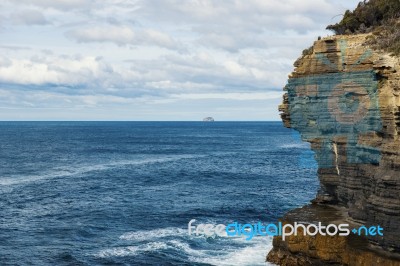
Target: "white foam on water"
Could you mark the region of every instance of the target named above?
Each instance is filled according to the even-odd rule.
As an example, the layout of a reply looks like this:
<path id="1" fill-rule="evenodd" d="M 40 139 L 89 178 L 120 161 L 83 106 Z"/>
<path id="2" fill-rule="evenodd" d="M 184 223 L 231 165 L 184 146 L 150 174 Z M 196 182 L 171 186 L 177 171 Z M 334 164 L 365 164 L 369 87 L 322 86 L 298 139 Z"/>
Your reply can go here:
<path id="1" fill-rule="evenodd" d="M 246 245 L 237 246 L 233 245 L 220 251 L 218 255 L 212 256 L 201 257 L 191 256 L 190 260 L 194 262 L 212 264 L 210 265 L 227 266 L 235 265 L 238 266 L 264 266 L 275 265 L 268 262 L 265 262 L 267 253 L 272 249 L 272 239 L 265 237 L 258 237 L 248 241 L 247 241 L 242 238 L 234 238 L 233 240 L 240 241 L 238 242 L 246 241 Z"/>
<path id="2" fill-rule="evenodd" d="M 134 256 L 140 253 L 145 252 L 154 251 L 163 249 L 167 249 L 168 247 L 167 243 L 161 242 L 150 242 L 152 243 L 148 243 L 136 246 L 132 246 L 120 247 L 104 249 L 94 256 L 102 258 L 115 257 L 119 257 Z"/>
<path id="3" fill-rule="evenodd" d="M 188 244 L 178 240 L 169 240 L 171 241 L 160 242 L 160 241 L 143 244 L 132 246 L 119 247 L 103 249 L 94 256 L 103 258 L 114 257 L 122 257 L 135 256 L 142 253 L 146 252 L 162 250 L 168 249 L 168 248 L 177 250 L 182 251 L 186 254 L 194 256 L 205 256 L 204 252 L 196 250 L 190 248 Z"/>
<path id="4" fill-rule="evenodd" d="M 278 147 L 288 149 L 292 148 L 309 149 L 310 149 L 310 144 L 308 143 L 294 143 L 290 144 L 287 144 L 281 145 Z"/>
<path id="5" fill-rule="evenodd" d="M 73 175 L 68 171 L 61 170 L 56 172 L 50 173 L 45 173 L 41 175 L 29 176 L 18 176 L 1 178 L 0 181 L 0 185 L 3 186 L 8 186 L 21 184 L 34 182 L 39 181 L 45 179 L 56 178 Z"/>
<path id="6" fill-rule="evenodd" d="M 50 172 L 39 175 L 29 176 L 22 176 L 6 177 L 0 178 L 0 186 L 7 186 L 16 185 L 35 182 L 44 180 L 49 179 L 79 175 L 95 171 L 102 171 L 124 166 L 135 165 L 141 165 L 157 163 L 163 163 L 176 161 L 184 159 L 189 159 L 193 158 L 204 157 L 204 155 L 172 155 L 159 158 L 155 158 L 135 160 L 123 160 L 115 162 L 101 164 L 81 166 L 74 166 L 67 170 L 63 169 L 52 169 Z"/>
<path id="7" fill-rule="evenodd" d="M 212 265 L 222 265 L 254 266 L 261 265 L 259 266 L 274 265 L 265 261 L 268 252 L 272 247 L 272 237 L 255 237 L 248 242 L 244 237 L 233 237 L 217 239 L 213 241 L 221 241 L 220 245 L 217 243 L 211 244 L 209 249 L 196 249 L 191 247 L 188 240 L 201 241 L 206 241 L 206 237 L 202 236 L 188 235 L 187 229 L 170 227 L 166 228 L 145 231 L 127 232 L 120 236 L 118 239 L 133 243 L 130 246 L 105 249 L 94 255 L 102 258 L 116 256 L 120 257 L 127 256 L 135 256 L 144 252 L 171 249 L 178 251 L 187 257 L 189 263 L 204 263 Z M 149 243 L 142 244 L 145 240 Z M 214 248 L 216 244 L 219 248 Z"/>
<path id="8" fill-rule="evenodd" d="M 141 231 L 131 232 L 125 233 L 119 237 L 121 240 L 134 241 L 140 242 L 141 241 L 147 241 L 172 236 L 174 237 L 179 236 L 183 236 L 188 233 L 188 231 L 184 229 L 180 228 L 168 227 L 170 228 L 165 228 L 152 230 L 148 231 Z"/>

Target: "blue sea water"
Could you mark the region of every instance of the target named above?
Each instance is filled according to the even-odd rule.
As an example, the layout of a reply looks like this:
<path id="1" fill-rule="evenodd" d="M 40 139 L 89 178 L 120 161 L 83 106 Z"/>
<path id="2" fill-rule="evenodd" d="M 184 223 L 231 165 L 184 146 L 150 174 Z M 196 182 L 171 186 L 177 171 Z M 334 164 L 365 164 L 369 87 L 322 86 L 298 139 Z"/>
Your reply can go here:
<path id="1" fill-rule="evenodd" d="M 315 196 L 318 185 L 315 166 L 311 160 L 308 166 L 298 160 L 310 147 L 296 138 L 291 130 L 284 128 L 280 122 L 216 122 L 212 123 L 194 122 L 0 122 L 0 265 L 265 265 L 265 257 L 271 246 L 271 239 L 267 237 L 256 237 L 249 242 L 241 237 L 236 238 L 188 236 L 187 223 L 193 218 L 199 223 L 227 224 L 234 221 L 245 223 L 258 222 L 274 222 L 289 210 L 303 205 Z"/>

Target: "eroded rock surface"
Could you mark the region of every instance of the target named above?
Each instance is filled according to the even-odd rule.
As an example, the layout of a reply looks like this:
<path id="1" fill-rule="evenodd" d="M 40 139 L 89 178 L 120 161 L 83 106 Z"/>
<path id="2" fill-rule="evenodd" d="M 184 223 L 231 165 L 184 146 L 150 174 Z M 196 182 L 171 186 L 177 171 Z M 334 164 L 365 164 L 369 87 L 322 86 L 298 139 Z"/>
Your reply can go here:
<path id="1" fill-rule="evenodd" d="M 318 163 L 318 172 L 321 188 L 313 204 L 307 207 L 308 212 L 318 216 L 319 220 L 326 220 L 320 208 L 335 208 L 337 214 L 333 220 L 369 226 L 378 225 L 384 228 L 384 237 L 370 236 L 355 240 L 354 236 L 342 237 L 311 237 L 297 236 L 285 241 L 278 237 L 274 238 L 274 247 L 268 256 L 268 260 L 281 265 L 324 265 L 328 263 L 339 265 L 400 265 L 400 77 L 400 60 L 386 53 L 372 50 L 365 45 L 368 35 L 361 35 L 347 36 L 331 36 L 315 42 L 312 49 L 295 62 L 295 69 L 289 78 L 283 103 L 280 107 L 282 119 L 286 127 L 290 127 L 300 132 L 304 141 L 310 142 Z M 301 210 L 292 212 L 282 219 L 284 223 L 296 220 L 296 215 L 301 217 Z"/>

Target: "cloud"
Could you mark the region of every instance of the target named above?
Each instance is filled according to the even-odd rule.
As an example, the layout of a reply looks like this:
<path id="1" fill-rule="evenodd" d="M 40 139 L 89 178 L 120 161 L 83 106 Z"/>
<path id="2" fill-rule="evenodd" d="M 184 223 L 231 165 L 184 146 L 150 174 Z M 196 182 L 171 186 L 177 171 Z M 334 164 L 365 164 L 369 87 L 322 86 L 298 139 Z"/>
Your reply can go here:
<path id="1" fill-rule="evenodd" d="M 15 90 L 51 91 L 68 95 L 81 95 L 88 94 L 94 96 L 99 94 L 118 97 L 137 98 L 145 97 L 176 98 L 171 95 L 182 95 L 178 97 L 183 100 L 183 94 L 197 95 L 201 94 L 208 95 L 220 95 L 216 98 L 223 98 L 223 93 L 228 93 L 225 99 L 233 99 L 231 95 L 243 96 L 247 93 L 262 93 L 266 90 L 280 86 L 280 81 L 283 77 L 280 69 L 286 67 L 275 63 L 278 59 L 265 60 L 258 57 L 258 55 L 249 53 L 235 59 L 214 59 L 211 54 L 203 53 L 188 55 L 183 54 L 164 56 L 154 60 L 131 60 L 124 65 L 107 63 L 103 58 L 87 56 L 59 56 L 41 53 L 28 59 L 23 59 L 0 57 L 0 83 L 5 87 Z M 276 89 L 274 93 L 281 90 Z M 248 99 L 247 95 L 244 99 Z"/>
<path id="2" fill-rule="evenodd" d="M 28 87 L 32 85 L 43 86 L 42 90 L 46 90 L 50 87 L 87 87 L 87 85 L 93 83 L 97 86 L 96 81 L 103 79 L 107 76 L 113 75 L 113 69 L 99 58 L 93 57 L 71 57 L 67 56 L 55 57 L 47 57 L 35 56 L 30 59 L 8 59 L 2 60 L 0 57 L 0 82 L 4 84 L 17 84 Z M 103 86 L 107 84 L 104 82 Z"/>
<path id="3" fill-rule="evenodd" d="M 245 116 L 261 118 L 265 116 L 278 116 L 277 105 L 288 74 L 293 68 L 292 64 L 304 48 L 309 47 L 318 35 L 329 34 L 324 30 L 326 25 L 334 23 L 331 18 L 358 1 L 320 0 L 234 0 L 230 1 L 196 0 L 30 0 L 10 1 L 2 1 L 0 11 L 3 54 L 0 58 L 0 108 L 27 108 L 23 115 L 30 115 L 30 108 L 59 108 L 66 118 L 71 110 L 95 110 L 89 117 L 95 117 L 99 112 L 112 118 L 111 113 L 125 117 L 131 109 L 137 111 L 137 116 L 156 119 L 162 115 L 169 119 L 170 115 L 186 114 L 185 118 L 207 116 L 210 109 L 221 117 Z M 7 117 L 3 112 L 0 118 Z M 46 115 L 44 111 L 37 115 Z"/>
<path id="4" fill-rule="evenodd" d="M 39 7 L 44 8 L 52 8 L 62 10 L 82 9 L 87 8 L 90 6 L 91 2 L 90 0 L 20 0 L 18 1 L 8 1 L 18 5 L 22 5 Z"/>
<path id="5" fill-rule="evenodd" d="M 127 45 L 150 45 L 157 46 L 169 49 L 182 49 L 181 45 L 174 40 L 167 34 L 151 29 L 147 29 L 135 30 L 126 26 L 104 25 L 106 26 L 96 26 L 73 30 L 66 32 L 66 36 L 76 40 L 77 41 L 82 43 L 99 42 L 109 42 L 114 43 L 120 46 Z"/>
<path id="6" fill-rule="evenodd" d="M 292 16 L 296 16 L 299 18 L 308 18 L 308 20 L 314 20 L 329 15 L 340 9 L 340 6 L 336 5 L 335 1 L 319 0 L 309 0 L 299 1 L 295 0 L 277 1 L 254 0 L 240 1 L 185 0 L 162 0 L 146 1 L 144 0 L 139 3 L 142 8 L 138 10 L 153 18 L 158 13 L 158 18 L 168 22 L 172 22 L 194 24 L 213 24 L 214 26 L 237 25 L 241 29 L 245 28 L 254 31 L 259 31 L 265 28 L 270 28 L 279 31 L 288 27 L 291 29 L 300 29 L 303 25 L 300 20 L 294 21 L 286 18 Z M 311 26 L 315 28 L 320 26 L 317 22 Z M 158 11 L 163 9 L 163 13 Z"/>
<path id="7" fill-rule="evenodd" d="M 245 101 L 253 100 L 262 101 L 273 99 L 281 98 L 282 96 L 280 92 L 263 92 L 261 93 L 201 93 L 203 94 L 197 93 L 181 94 L 175 95 L 171 95 L 171 98 L 180 99 L 202 100 L 207 99 L 217 99 Z"/>
<path id="8" fill-rule="evenodd" d="M 10 60 L 6 57 L 4 56 L 0 56 L 0 67 L 10 67 L 12 64 L 11 60 Z"/>
<path id="9" fill-rule="evenodd" d="M 215 59 L 212 54 L 202 53 L 191 55 L 170 55 L 154 60 L 141 61 L 137 60 L 129 61 L 130 67 L 126 75 L 122 75 L 127 81 L 131 78 L 135 80 L 141 80 L 140 85 L 150 91 L 154 91 L 165 92 L 166 94 L 189 93 L 232 93 L 253 92 L 253 93 L 271 90 L 279 91 L 282 86 L 282 80 L 286 80 L 286 74 L 285 69 L 289 69 L 292 63 L 291 61 L 280 60 L 279 54 L 268 59 L 262 54 L 249 52 L 235 59 Z"/>
<path id="10" fill-rule="evenodd" d="M 304 35 L 311 32 L 315 35 L 325 29 L 325 24 L 329 23 L 329 18 L 344 11 L 338 1 L 316 0 L 309 0 L 299 1 L 295 0 L 277 1 L 254 0 L 242 1 L 182 0 L 155 0 L 153 1 L 140 1 L 141 8 L 136 11 L 137 16 L 141 14 L 149 20 L 156 18 L 163 23 L 171 25 L 186 25 L 189 32 L 196 34 L 197 43 L 210 48 L 215 48 L 232 52 L 237 52 L 243 49 L 258 48 L 270 48 L 269 41 L 273 39 L 288 35 Z"/>
<path id="11" fill-rule="evenodd" d="M 5 45 L 0 45 L 0 49 L 10 50 L 12 51 L 16 51 L 31 50 L 31 48 L 26 46 L 21 46 Z"/>
<path id="12" fill-rule="evenodd" d="M 79 42 L 85 43 L 90 42 L 111 42 L 115 43 L 119 45 L 124 45 L 132 43 L 135 41 L 136 35 L 131 28 L 127 27 L 107 26 L 103 27 L 95 26 L 97 27 L 86 28 L 69 31 L 65 35 L 74 39 Z"/>
<path id="13" fill-rule="evenodd" d="M 32 9 L 26 9 L 18 12 L 14 13 L 10 16 L 10 22 L 19 25 L 42 25 L 49 24 L 49 21 L 47 21 L 42 12 Z"/>

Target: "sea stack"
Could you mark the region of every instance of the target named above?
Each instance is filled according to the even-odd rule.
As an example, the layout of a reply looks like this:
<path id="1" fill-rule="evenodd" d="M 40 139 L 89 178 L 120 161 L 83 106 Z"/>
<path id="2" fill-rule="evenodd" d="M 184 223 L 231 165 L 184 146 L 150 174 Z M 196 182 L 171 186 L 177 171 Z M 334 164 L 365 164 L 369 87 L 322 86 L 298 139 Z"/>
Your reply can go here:
<path id="1" fill-rule="evenodd" d="M 213 117 L 205 117 L 203 120 L 203 122 L 214 122 L 215 121 Z"/>

